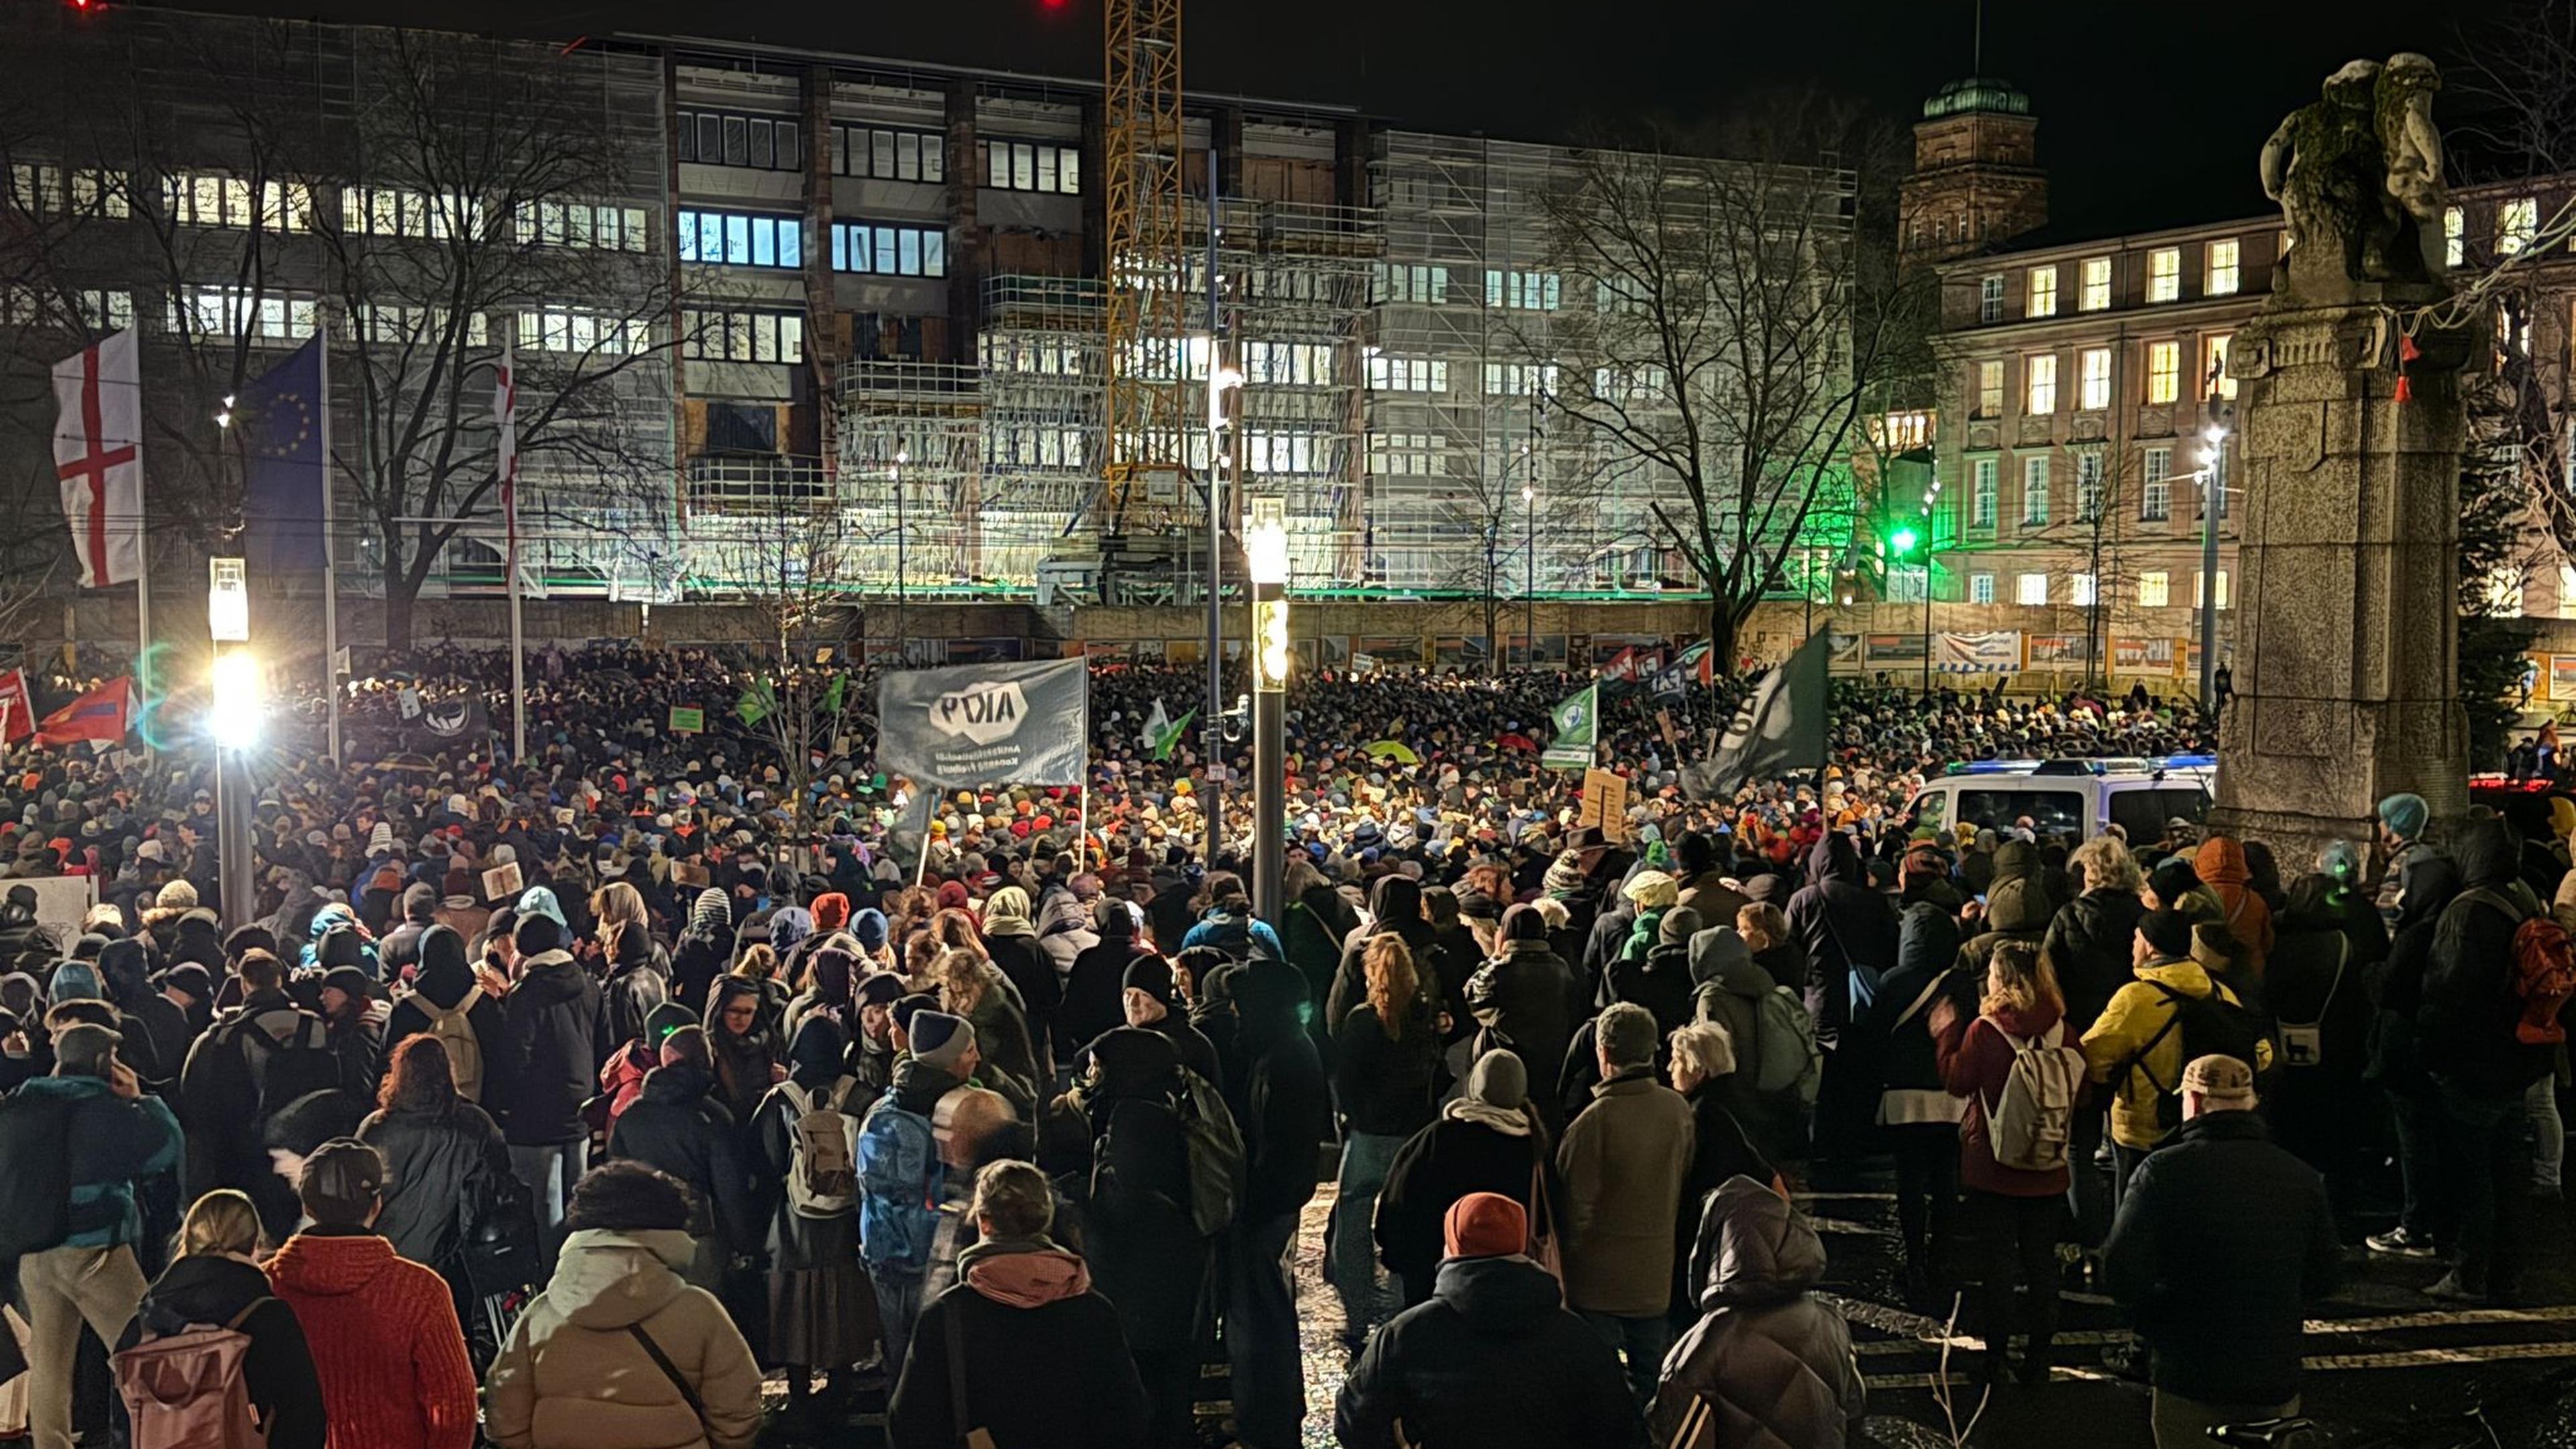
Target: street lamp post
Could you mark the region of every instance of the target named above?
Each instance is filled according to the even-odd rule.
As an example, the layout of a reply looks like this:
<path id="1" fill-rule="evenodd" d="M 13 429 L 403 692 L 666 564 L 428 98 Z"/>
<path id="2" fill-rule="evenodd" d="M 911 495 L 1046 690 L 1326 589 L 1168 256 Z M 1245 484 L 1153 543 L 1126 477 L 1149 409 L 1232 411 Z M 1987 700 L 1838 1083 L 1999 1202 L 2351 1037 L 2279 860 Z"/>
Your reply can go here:
<path id="1" fill-rule="evenodd" d="M 2202 501 L 2202 552 L 2199 633 L 2201 660 L 2198 683 L 2200 704 L 2206 713 L 2216 707 L 2214 691 L 2217 592 L 2218 516 L 2224 505 L 2224 447 L 2227 434 L 2225 427 L 2214 422 L 2204 432 L 2205 449 L 2200 453 Z"/>
<path id="2" fill-rule="evenodd" d="M 248 650 L 249 618 L 245 561 L 237 556 L 209 559 L 208 621 L 213 648 L 209 704 L 203 732 L 215 751 L 218 873 L 223 922 L 227 930 L 248 923 L 255 915 L 251 838 L 251 793 L 244 756 L 259 743 L 264 722 L 258 659 Z"/>
<path id="3" fill-rule="evenodd" d="M 1281 918 L 1284 868 L 1284 696 L 1293 653 L 1287 587 L 1290 572 L 1288 542 L 1282 502 L 1275 498 L 1251 500 L 1243 541 L 1252 612 L 1248 654 L 1253 677 L 1252 892 L 1256 916 L 1276 926 Z"/>
<path id="4" fill-rule="evenodd" d="M 1525 509 L 1524 654 L 1524 668 L 1536 669 L 1538 663 L 1535 624 L 1535 490 L 1533 485 L 1526 484 L 1520 492 Z"/>

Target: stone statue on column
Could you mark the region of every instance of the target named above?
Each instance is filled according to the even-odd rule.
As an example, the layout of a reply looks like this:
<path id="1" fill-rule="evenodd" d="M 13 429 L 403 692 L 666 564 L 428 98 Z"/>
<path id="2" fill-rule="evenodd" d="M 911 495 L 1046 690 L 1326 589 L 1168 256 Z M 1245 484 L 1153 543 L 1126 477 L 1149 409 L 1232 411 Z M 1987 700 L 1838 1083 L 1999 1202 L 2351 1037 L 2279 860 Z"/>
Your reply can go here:
<path id="1" fill-rule="evenodd" d="M 2457 492 L 2464 423 L 2458 372 L 2480 356 L 2475 324 L 2440 326 L 2447 299 L 2442 145 L 2430 109 L 2441 80 L 2431 62 L 2415 54 L 2348 64 L 2326 80 L 2321 98 L 2288 116 L 2261 150 L 2265 190 L 2281 203 L 2289 244 L 2269 299 L 2230 344 L 2227 373 L 2240 384 L 2231 479 L 2239 480 L 2235 694 L 2222 719 L 2217 826 L 2271 842 L 2287 863 L 2335 838 L 2367 842 L 2377 799 L 2402 790 L 2421 794 L 2439 814 L 2465 808 L 2466 723 L 2457 701 Z"/>

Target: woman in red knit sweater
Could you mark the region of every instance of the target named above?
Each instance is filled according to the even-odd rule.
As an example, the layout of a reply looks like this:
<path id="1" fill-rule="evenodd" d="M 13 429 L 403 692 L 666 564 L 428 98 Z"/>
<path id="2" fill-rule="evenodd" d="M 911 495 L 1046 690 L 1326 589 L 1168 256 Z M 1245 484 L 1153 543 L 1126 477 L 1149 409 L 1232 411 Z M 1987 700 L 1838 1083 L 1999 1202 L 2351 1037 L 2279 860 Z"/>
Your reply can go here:
<path id="1" fill-rule="evenodd" d="M 2056 1048 L 2071 1044 L 2062 1023 L 2065 1002 L 2052 970 L 2033 942 L 2003 941 L 1992 949 L 1979 1016 L 1966 1022 L 1947 999 L 1937 1000 L 1929 1012 L 1938 1062 L 1947 1091 L 1967 1101 L 1961 1139 L 1962 1228 L 1983 1260 L 1980 1325 L 1988 1346 L 1982 1367 L 1988 1383 L 2003 1379 L 2015 1281 L 2025 1289 L 2024 1325 L 2030 1340 L 2021 1375 L 2026 1384 L 2046 1382 L 2058 1304 L 2056 1249 L 2069 1186 L 2069 1170 L 2029 1171 L 1999 1164 L 1993 1148 L 1987 1110 L 2000 1101 L 2019 1046 Z"/>
<path id="2" fill-rule="evenodd" d="M 476 1429 L 476 1386 L 448 1286 L 434 1270 L 398 1257 L 387 1240 L 369 1231 L 380 1209 L 385 1166 L 375 1149 L 350 1138 L 327 1142 L 304 1162 L 298 1195 L 314 1226 L 291 1237 L 266 1266 L 276 1296 L 291 1305 L 310 1345 L 329 1422 L 328 1449 L 471 1449 Z"/>

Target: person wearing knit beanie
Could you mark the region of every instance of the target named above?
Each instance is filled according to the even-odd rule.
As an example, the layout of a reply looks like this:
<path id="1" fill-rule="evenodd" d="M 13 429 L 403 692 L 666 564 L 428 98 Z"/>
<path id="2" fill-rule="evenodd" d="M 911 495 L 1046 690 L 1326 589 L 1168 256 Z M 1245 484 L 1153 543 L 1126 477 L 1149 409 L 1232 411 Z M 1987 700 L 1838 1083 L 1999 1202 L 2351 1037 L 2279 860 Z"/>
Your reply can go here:
<path id="1" fill-rule="evenodd" d="M 1580 852 L 1568 850 L 1557 856 L 1545 872 L 1541 887 L 1549 894 L 1561 898 L 1569 898 L 1582 894 L 1586 884 Z"/>
<path id="2" fill-rule="evenodd" d="M 1464 1195 L 1450 1206 L 1444 1218 L 1444 1239 L 1447 1256 L 1452 1259 L 1511 1256 L 1525 1253 L 1528 1244 L 1527 1217 L 1521 1205 L 1511 1198 L 1494 1192 L 1475 1192 Z"/>
<path id="3" fill-rule="evenodd" d="M 876 908 L 859 910 L 850 917 L 847 930 L 867 955 L 876 956 L 885 949 L 889 936 L 889 924 L 886 916 Z"/>
<path id="4" fill-rule="evenodd" d="M 920 1010 L 912 1016 L 908 1029 L 913 1059 L 947 1073 L 961 1081 L 971 1078 L 980 1060 L 972 1027 L 964 1018 L 936 1010 Z"/>
<path id="5" fill-rule="evenodd" d="M 552 916 L 541 913 L 521 914 L 513 929 L 513 943 L 522 962 L 537 955 L 562 949 L 564 924 Z"/>
<path id="6" fill-rule="evenodd" d="M 2191 958 L 2194 940 L 2192 919 L 2180 910 L 2166 908 L 2150 912 L 2142 917 L 2137 928 L 2139 938 L 2157 958 L 2170 961 L 2185 960 Z"/>
<path id="7" fill-rule="evenodd" d="M 642 1040 L 648 1049 L 657 1053 L 663 1041 L 672 1033 L 683 1028 L 699 1024 L 697 1015 L 684 1004 L 676 1001 L 665 1001 L 648 1012 L 644 1020 Z"/>
<path id="8" fill-rule="evenodd" d="M 2414 841 L 2422 832 L 2429 819 L 2429 808 L 2422 796 L 2413 793 L 2402 792 L 2389 795 L 2378 803 L 2376 812 L 2391 845 Z"/>
<path id="9" fill-rule="evenodd" d="M 730 904 L 725 892 L 719 888 L 711 886 L 701 890 L 692 905 L 689 924 L 700 931 L 716 931 L 728 924 L 731 916 Z"/>
<path id="10" fill-rule="evenodd" d="M 851 903 L 846 895 L 838 892 L 828 892 L 815 897 L 810 909 L 815 934 L 819 936 L 843 929 L 851 918 Z"/>

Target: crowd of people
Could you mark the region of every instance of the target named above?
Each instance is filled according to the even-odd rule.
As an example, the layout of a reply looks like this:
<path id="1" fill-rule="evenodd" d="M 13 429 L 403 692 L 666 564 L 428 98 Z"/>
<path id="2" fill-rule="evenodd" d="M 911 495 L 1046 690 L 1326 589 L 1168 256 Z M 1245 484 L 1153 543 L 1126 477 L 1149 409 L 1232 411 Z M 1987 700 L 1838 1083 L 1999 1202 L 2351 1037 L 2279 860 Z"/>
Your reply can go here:
<path id="1" fill-rule="evenodd" d="M 1866 1398 L 1819 1236 L 1792 1196 L 1893 1158 L 1907 1295 L 1983 1338 L 1987 1383 L 2048 1381 L 2060 1281 L 2087 1278 L 2122 1304 L 2145 1347 L 2160 1444 L 2296 1405 L 2300 1318 L 2339 1270 L 2338 1225 L 2402 1202 L 2373 1252 L 2449 1261 L 2436 1296 L 2509 1301 L 2518 1205 L 2557 1180 L 2556 1019 L 2576 978 L 2552 983 L 2529 939 L 2576 923 L 2564 804 L 2441 823 L 2412 795 L 2383 803 L 2379 834 L 2295 863 L 2177 820 L 2159 840 L 2041 838 L 2026 820 L 1917 830 L 1902 807 L 1923 774 L 1962 758 L 2191 751 L 2206 728 L 2156 702 L 1842 689 L 1824 777 L 1691 800 L 1673 777 L 1732 692 L 1612 700 L 1602 754 L 1632 776 L 1627 818 L 1578 824 L 1568 775 L 1538 766 L 1549 707 L 1574 681 L 1377 675 L 1309 682 L 1293 697 L 1288 862 L 1275 919 L 1254 915 L 1235 829 L 1206 852 L 1198 740 L 1158 749 L 1142 721 L 1183 712 L 1190 674 L 1115 664 L 1094 670 L 1091 794 L 999 788 L 944 797 L 917 844 L 900 832 L 909 785 L 874 772 L 858 687 L 826 758 L 787 770 L 756 729 L 670 737 L 667 713 L 733 686 L 720 660 L 623 647 L 540 658 L 526 761 L 467 746 L 340 768 L 282 756 L 257 811 L 258 901 L 219 916 L 210 809 L 187 770 L 115 750 L 13 759 L 8 876 L 93 873 L 100 902 L 74 929 L 49 928 L 23 884 L 0 901 L 0 1152 L 61 1167 L 0 1188 L 19 1378 L 37 1449 L 173 1411 L 155 1391 L 221 1343 L 274 1449 L 836 1442 L 862 1410 L 899 1446 L 1194 1444 L 1206 1364 L 1227 1365 L 1222 1442 L 1286 1449 L 1322 1414 L 1345 1445 L 1842 1443 Z M 1292 1262 L 1301 1217 L 1330 1183 L 1325 1267 L 1352 1363 L 1337 1403 L 1308 1403 Z M 404 689 L 450 693 L 489 662 L 455 654 L 356 690 L 351 732 L 402 730 Z"/>

